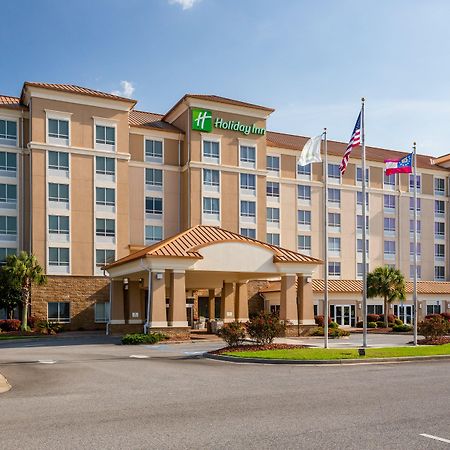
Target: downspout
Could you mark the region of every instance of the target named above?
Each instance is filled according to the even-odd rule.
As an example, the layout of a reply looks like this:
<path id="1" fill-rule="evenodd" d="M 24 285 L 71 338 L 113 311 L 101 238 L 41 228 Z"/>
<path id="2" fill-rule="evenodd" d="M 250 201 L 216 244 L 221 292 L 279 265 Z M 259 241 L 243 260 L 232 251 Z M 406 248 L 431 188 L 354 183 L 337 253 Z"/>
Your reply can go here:
<path id="1" fill-rule="evenodd" d="M 29 150 L 30 150 L 29 157 L 29 209 L 29 244 L 28 242 L 30 254 L 33 250 L 32 241 L 32 216 L 33 218 L 32 211 L 32 181 L 33 183 L 32 176 L 32 153 L 30 144 L 28 144 Z M 29 106 L 29 142 L 32 142 L 32 100 L 30 97 Z"/>
<path id="2" fill-rule="evenodd" d="M 178 147 L 178 166 L 179 170 L 178 185 L 178 232 L 182 231 L 181 230 L 181 178 L 182 174 L 181 167 L 181 133 L 179 134 Z"/>
<path id="3" fill-rule="evenodd" d="M 25 197 L 24 192 L 25 188 L 24 165 L 24 111 L 25 110 L 21 109 L 21 143 L 20 162 L 21 198 L 20 209 L 19 214 L 21 225 L 21 231 L 20 244 L 21 250 L 24 250 L 25 224 L 25 221 L 23 212 L 25 204 Z"/>
<path id="4" fill-rule="evenodd" d="M 191 204 L 190 206 L 191 198 L 191 188 L 190 177 L 191 179 L 190 168 L 191 146 L 190 136 L 191 122 L 190 112 L 190 108 L 188 106 L 188 128 L 187 132 L 188 146 L 187 164 L 188 188 L 188 193 L 187 200 L 188 198 L 187 220 L 188 218 L 187 228 L 191 228 Z"/>
<path id="5" fill-rule="evenodd" d="M 143 264 L 142 259 L 141 257 L 141 267 L 148 272 L 148 286 L 147 301 L 146 320 L 144 324 L 144 334 L 147 334 L 150 326 L 151 316 L 150 318 L 151 312 L 151 305 L 153 297 L 152 292 L 152 270 Z"/>
<path id="6" fill-rule="evenodd" d="M 109 317 L 108 321 L 106 325 L 106 335 L 110 335 L 111 318 L 112 314 L 112 278 L 110 277 L 108 277 L 110 282 L 109 289 Z M 106 276 L 105 273 L 106 271 L 104 269 L 103 273 L 105 277 Z"/>

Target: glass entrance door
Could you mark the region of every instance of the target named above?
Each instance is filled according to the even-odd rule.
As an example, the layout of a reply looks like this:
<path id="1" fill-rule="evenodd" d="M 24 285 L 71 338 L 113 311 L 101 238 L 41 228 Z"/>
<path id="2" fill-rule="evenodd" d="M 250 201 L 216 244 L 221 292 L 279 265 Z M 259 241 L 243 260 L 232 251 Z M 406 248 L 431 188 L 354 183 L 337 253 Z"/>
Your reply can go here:
<path id="1" fill-rule="evenodd" d="M 334 321 L 340 326 L 346 327 L 351 326 L 355 326 L 355 305 L 333 305 L 334 309 L 333 313 Z"/>
<path id="2" fill-rule="evenodd" d="M 394 305 L 394 315 L 401 320 L 406 324 L 412 324 L 413 314 L 412 316 L 413 309 L 412 305 Z"/>

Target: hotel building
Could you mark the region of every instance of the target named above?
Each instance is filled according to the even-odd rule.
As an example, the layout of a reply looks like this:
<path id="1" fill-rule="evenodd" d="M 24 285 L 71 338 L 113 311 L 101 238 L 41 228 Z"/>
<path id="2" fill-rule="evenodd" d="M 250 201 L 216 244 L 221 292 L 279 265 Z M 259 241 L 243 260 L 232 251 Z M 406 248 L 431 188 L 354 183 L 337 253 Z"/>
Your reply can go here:
<path id="1" fill-rule="evenodd" d="M 266 131 L 266 120 L 275 111 L 271 108 L 211 95 L 185 95 L 165 114 L 139 111 L 134 100 L 72 85 L 25 82 L 20 97 L 0 96 L 0 261 L 21 250 L 32 252 L 45 269 L 48 279 L 46 286 L 33 288 L 31 315 L 67 323 L 68 328 L 102 328 L 110 319 L 109 297 L 114 289 L 102 270 L 105 265 L 198 225 L 216 227 L 314 258 L 323 258 L 323 164 L 297 167 L 296 160 L 308 137 Z M 328 236 L 331 315 L 343 325 L 352 325 L 362 315 L 359 310 L 362 269 L 361 206 L 363 201 L 361 189 L 362 176 L 367 179 L 367 252 L 368 270 L 384 264 L 398 267 L 409 281 L 413 276 L 413 254 L 417 251 L 420 314 L 450 310 L 448 217 L 450 155 L 437 158 L 418 154 L 418 246 L 415 250 L 412 241 L 413 219 L 413 179 L 407 174 L 384 176 L 383 160 L 403 157 L 403 152 L 367 147 L 367 172 L 362 174 L 359 148 L 353 150 L 346 173 L 341 177 L 339 164 L 347 143 L 328 141 Z M 220 290 L 209 294 L 195 288 L 186 294 L 188 311 L 193 297 L 194 311 L 188 322 L 208 314 L 208 297 L 220 295 Z M 256 286 L 263 287 L 260 299 L 265 308 L 275 310 L 280 302 L 279 287 L 259 282 Z M 323 313 L 321 283 L 324 268 L 320 263 L 312 274 L 315 314 Z M 145 319 L 145 292 L 141 288 L 139 313 L 124 305 L 124 323 L 141 326 Z M 411 313 L 410 297 L 406 305 L 393 305 L 396 313 L 408 321 Z M 369 312 L 382 312 L 381 299 L 370 301 Z M 235 254 L 236 260 L 246 255 Z"/>

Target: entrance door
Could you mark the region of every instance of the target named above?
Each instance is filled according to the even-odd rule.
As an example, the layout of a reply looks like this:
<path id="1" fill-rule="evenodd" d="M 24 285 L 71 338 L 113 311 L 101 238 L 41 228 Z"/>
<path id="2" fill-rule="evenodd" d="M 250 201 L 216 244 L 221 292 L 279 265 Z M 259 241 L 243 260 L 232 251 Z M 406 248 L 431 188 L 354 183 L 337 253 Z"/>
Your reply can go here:
<path id="1" fill-rule="evenodd" d="M 394 315 L 404 322 L 406 324 L 412 324 L 413 310 L 413 309 L 412 305 L 394 305 Z"/>
<path id="2" fill-rule="evenodd" d="M 334 321 L 340 326 L 344 327 L 355 326 L 355 305 L 334 305 Z"/>

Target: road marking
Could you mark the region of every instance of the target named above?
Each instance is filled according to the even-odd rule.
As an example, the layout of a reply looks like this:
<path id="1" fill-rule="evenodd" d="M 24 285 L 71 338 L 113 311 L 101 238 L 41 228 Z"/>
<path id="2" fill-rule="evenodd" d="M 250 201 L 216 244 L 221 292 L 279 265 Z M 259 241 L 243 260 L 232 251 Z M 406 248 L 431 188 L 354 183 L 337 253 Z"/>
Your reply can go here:
<path id="1" fill-rule="evenodd" d="M 41 364 L 54 364 L 57 362 L 54 360 L 38 360 L 37 362 Z"/>
<path id="2" fill-rule="evenodd" d="M 128 357 L 138 359 L 146 359 L 150 357 L 146 355 L 131 355 Z"/>
<path id="3" fill-rule="evenodd" d="M 443 438 L 427 434 L 419 434 L 424 437 L 425 437 L 439 441 L 450 444 L 450 440 Z"/>

